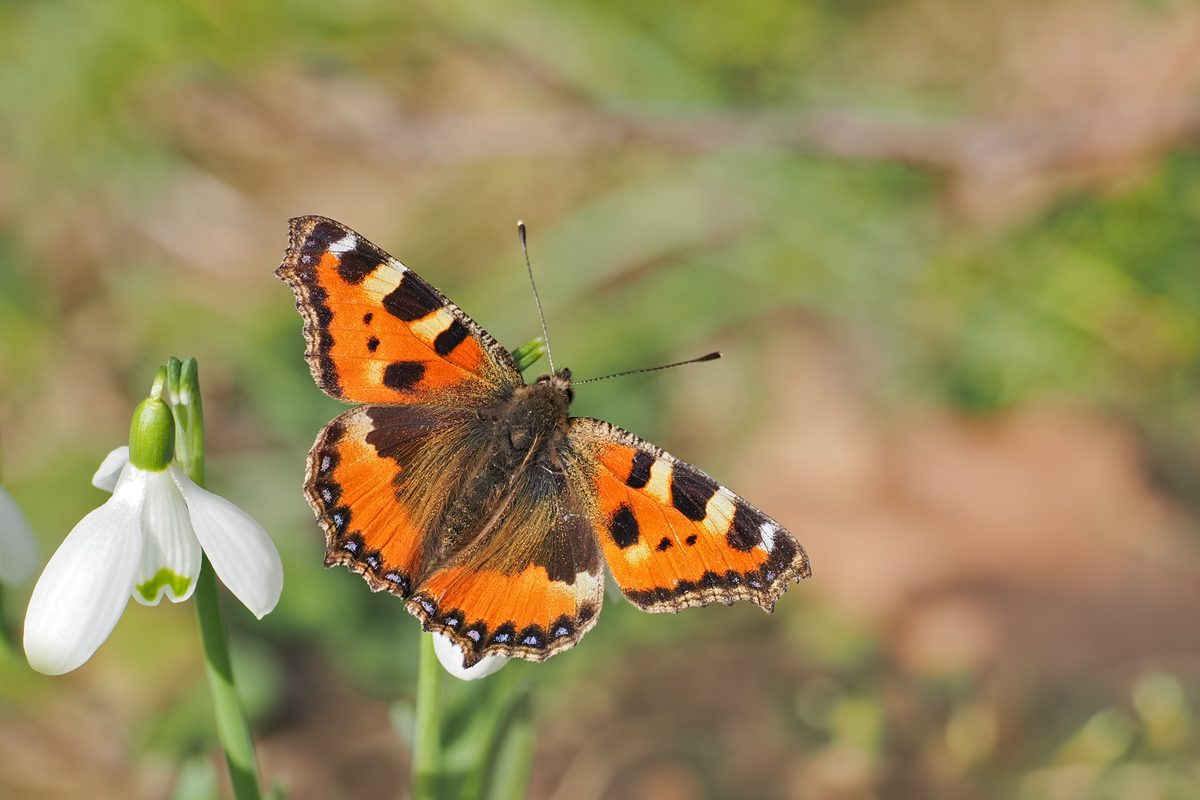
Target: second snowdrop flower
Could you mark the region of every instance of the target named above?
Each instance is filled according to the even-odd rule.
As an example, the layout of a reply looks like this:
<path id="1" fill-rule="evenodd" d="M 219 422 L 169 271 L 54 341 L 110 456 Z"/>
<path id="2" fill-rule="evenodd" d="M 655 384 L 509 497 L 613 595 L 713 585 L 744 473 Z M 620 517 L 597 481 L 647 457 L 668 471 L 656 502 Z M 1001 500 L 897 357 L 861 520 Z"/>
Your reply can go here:
<path id="1" fill-rule="evenodd" d="M 463 653 L 459 646 L 444 634 L 433 632 L 434 651 L 443 668 L 453 676 L 465 681 L 476 680 L 494 674 L 508 662 L 508 657 L 494 654 L 485 656 L 476 664 L 472 667 L 468 668 L 463 665 Z"/>

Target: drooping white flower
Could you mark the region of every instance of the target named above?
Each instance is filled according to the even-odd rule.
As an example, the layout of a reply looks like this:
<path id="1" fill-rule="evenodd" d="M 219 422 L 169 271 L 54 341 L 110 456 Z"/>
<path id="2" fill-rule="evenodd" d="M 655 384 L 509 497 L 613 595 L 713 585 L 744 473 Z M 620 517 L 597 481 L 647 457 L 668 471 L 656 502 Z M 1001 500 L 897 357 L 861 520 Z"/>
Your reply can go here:
<path id="1" fill-rule="evenodd" d="M 0 483 L 0 582 L 11 584 L 20 584 L 31 576 L 38 563 L 38 548 L 30 525 L 24 514 L 4 486 Z"/>
<path id="2" fill-rule="evenodd" d="M 26 615 L 24 642 L 29 664 L 44 674 L 63 674 L 84 664 L 115 627 L 131 595 L 145 605 L 157 605 L 164 595 L 176 603 L 191 597 L 201 567 L 203 550 L 223 584 L 260 619 L 278 603 L 283 581 L 282 563 L 273 542 L 259 523 L 232 503 L 194 484 L 173 461 L 174 430 L 169 408 L 157 397 L 150 398 L 135 411 L 130 448 L 119 448 L 108 455 L 92 480 L 97 487 L 111 489 L 113 497 L 78 523 L 50 560 L 35 587 Z"/>
<path id="3" fill-rule="evenodd" d="M 440 663 L 451 675 L 462 680 L 475 680 L 493 674 L 503 667 L 509 661 L 507 657 L 499 655 L 489 655 L 470 668 L 464 667 L 463 653 L 460 647 L 447 636 L 435 632 L 433 635 L 434 651 Z"/>

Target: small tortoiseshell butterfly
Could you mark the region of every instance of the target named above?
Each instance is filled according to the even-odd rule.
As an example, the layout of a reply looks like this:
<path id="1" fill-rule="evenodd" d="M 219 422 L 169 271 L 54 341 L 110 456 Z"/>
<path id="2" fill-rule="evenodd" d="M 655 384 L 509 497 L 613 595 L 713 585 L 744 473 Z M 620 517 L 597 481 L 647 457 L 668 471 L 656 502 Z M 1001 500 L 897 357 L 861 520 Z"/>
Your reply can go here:
<path id="1" fill-rule="evenodd" d="M 672 612 L 717 601 L 749 600 L 769 610 L 791 582 L 810 576 L 807 556 L 790 532 L 705 474 L 637 437 L 604 421 L 567 416 L 573 393 L 570 370 L 563 369 L 526 384 L 511 354 L 438 291 L 378 247 L 334 220 L 312 216 L 290 220 L 290 246 L 276 274 L 293 288 L 304 323 L 307 362 L 320 389 L 335 398 L 360 404 L 325 426 L 309 454 L 305 491 L 327 538 L 326 566 L 343 563 L 375 589 L 400 596 L 425 629 L 440 632 L 461 646 L 468 668 L 490 653 L 539 661 L 572 647 L 595 624 L 604 595 L 604 562 L 625 596 L 645 612 Z"/>

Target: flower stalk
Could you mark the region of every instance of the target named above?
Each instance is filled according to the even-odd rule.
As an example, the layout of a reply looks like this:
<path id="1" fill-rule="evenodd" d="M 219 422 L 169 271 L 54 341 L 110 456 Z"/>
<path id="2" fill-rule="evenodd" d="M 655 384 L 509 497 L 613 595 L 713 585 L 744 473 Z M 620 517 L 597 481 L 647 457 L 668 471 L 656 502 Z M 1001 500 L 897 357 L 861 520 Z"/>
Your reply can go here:
<path id="1" fill-rule="evenodd" d="M 205 435 L 201 397 L 199 389 L 198 365 L 194 357 L 182 362 L 175 357 L 171 357 L 166 368 L 166 383 L 176 424 L 175 454 L 177 460 L 191 479 L 200 486 L 204 486 L 206 481 L 206 469 L 204 439 Z"/>
<path id="2" fill-rule="evenodd" d="M 434 634 L 422 633 L 421 638 L 418 673 L 414 749 L 412 765 L 413 779 L 412 800 L 439 800 L 438 781 L 441 765 L 440 703 L 442 668 L 434 648 Z"/>
<path id="3" fill-rule="evenodd" d="M 236 688 L 214 570 L 204 555 L 194 594 L 195 606 L 204 653 L 206 671 L 213 700 L 219 738 L 225 755 L 236 800 L 258 800 L 262 797 L 257 759 L 249 722 Z M 205 481 L 204 430 L 197 362 L 193 357 L 181 362 L 172 356 L 167 366 L 166 380 L 175 420 L 175 457 L 186 475 L 203 488 Z"/>
<path id="4" fill-rule="evenodd" d="M 225 754 L 235 798 L 239 800 L 259 800 L 261 793 L 257 760 L 250 725 L 240 698 L 237 693 L 218 594 L 217 581 L 212 567 L 205 556 L 193 597 L 203 646 L 206 671 L 212 696 L 220 743 Z"/>

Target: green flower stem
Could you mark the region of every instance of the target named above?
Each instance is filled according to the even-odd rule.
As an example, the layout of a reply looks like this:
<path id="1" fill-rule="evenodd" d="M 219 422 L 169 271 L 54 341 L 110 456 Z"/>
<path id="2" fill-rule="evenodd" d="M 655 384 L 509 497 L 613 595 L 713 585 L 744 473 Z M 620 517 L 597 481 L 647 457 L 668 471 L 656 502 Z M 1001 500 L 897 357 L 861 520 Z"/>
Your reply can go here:
<path id="1" fill-rule="evenodd" d="M 437 783 L 441 758 L 440 725 L 440 694 L 442 669 L 434 651 L 433 634 L 423 633 L 421 637 L 418 678 L 413 762 L 412 760 L 413 783 L 412 800 L 439 800 Z"/>
<path id="2" fill-rule="evenodd" d="M 239 800 L 259 800 L 261 796 L 257 761 L 250 726 L 235 685 L 224 626 L 221 614 L 216 577 L 205 555 L 193 597 L 205 655 L 205 664 L 212 696 L 220 741 L 225 753 L 235 798 Z"/>
<path id="3" fill-rule="evenodd" d="M 257 760 L 250 725 L 235 685 L 226 632 L 220 607 L 217 578 L 205 554 L 193 596 L 205 658 L 205 666 L 213 701 L 219 737 L 225 755 L 236 800 L 258 800 L 262 797 Z M 176 459 L 188 477 L 202 487 L 205 482 L 205 462 L 204 431 L 197 365 L 194 357 L 182 362 L 172 357 L 167 366 L 167 382 L 176 424 Z"/>

